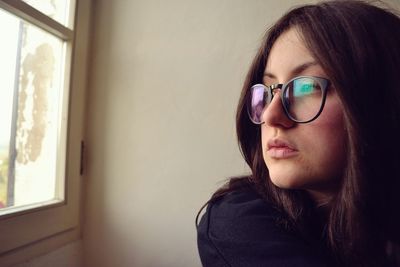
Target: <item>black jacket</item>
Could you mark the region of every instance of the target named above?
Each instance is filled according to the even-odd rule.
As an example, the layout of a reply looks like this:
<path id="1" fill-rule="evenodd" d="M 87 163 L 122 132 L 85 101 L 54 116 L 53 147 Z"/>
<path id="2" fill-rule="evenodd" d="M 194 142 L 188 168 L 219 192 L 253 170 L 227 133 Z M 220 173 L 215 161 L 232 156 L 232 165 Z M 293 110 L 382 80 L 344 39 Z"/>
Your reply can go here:
<path id="1" fill-rule="evenodd" d="M 277 223 L 282 215 L 264 200 L 252 189 L 245 189 L 229 193 L 223 197 L 209 204 L 198 226 L 198 247 L 201 260 L 204 267 L 242 267 L 247 266 L 256 267 L 260 266 L 283 267 L 308 267 L 333 266 L 329 259 L 321 250 L 322 245 L 317 242 L 312 242 L 286 230 Z"/>

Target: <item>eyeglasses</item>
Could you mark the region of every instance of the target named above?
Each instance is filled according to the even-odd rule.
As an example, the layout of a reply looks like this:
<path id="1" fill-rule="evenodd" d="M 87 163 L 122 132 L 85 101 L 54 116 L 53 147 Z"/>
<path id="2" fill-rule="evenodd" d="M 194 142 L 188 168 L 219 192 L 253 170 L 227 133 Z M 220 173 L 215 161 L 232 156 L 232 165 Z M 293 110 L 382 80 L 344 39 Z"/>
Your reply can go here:
<path id="1" fill-rule="evenodd" d="M 250 90 L 247 105 L 248 113 L 251 121 L 256 124 L 260 124 L 264 123 L 262 116 L 265 110 L 271 102 L 278 89 L 281 91 L 281 100 L 286 116 L 291 120 L 298 123 L 307 123 L 316 119 L 322 113 L 326 98 L 328 86 L 330 81 L 324 78 L 309 76 L 301 76 L 296 77 L 284 84 L 275 84 L 268 86 L 261 84 L 253 85 Z"/>

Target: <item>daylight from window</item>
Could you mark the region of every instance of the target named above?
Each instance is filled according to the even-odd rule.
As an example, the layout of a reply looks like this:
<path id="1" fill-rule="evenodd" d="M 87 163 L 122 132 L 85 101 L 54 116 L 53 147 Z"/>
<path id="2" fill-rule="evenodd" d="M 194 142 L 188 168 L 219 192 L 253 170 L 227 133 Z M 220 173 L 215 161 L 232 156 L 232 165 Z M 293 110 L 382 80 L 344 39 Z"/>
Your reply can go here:
<path id="1" fill-rule="evenodd" d="M 64 172 L 63 170 L 64 164 L 59 162 L 65 153 L 61 136 L 63 130 L 61 126 L 66 120 L 65 108 L 66 96 L 64 89 L 64 78 L 65 44 L 62 40 L 31 25 L 0 9 L 0 32 L 2 36 L 0 47 L 0 141 L 0 211 L 15 207 L 40 203 L 48 201 L 62 201 L 63 197 Z"/>
<path id="2" fill-rule="evenodd" d="M 72 1 L 64 0 L 39 0 L 41 1 L 35 0 L 23 0 L 23 2 L 25 2 L 39 11 L 57 21 L 62 24 L 66 26 L 70 26 L 68 25 L 68 21 L 70 10 L 68 9 L 72 6 L 70 2 Z"/>

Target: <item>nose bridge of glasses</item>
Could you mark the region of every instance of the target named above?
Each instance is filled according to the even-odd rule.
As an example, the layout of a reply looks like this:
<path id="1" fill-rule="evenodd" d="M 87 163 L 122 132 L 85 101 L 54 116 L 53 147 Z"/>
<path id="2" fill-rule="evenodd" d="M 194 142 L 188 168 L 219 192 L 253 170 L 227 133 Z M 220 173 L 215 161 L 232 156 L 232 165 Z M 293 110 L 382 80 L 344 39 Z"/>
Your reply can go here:
<path id="1" fill-rule="evenodd" d="M 272 98 L 276 93 L 282 89 L 283 85 L 284 84 L 275 84 L 271 85 L 268 87 L 272 97 L 271 98 L 272 101 Z"/>

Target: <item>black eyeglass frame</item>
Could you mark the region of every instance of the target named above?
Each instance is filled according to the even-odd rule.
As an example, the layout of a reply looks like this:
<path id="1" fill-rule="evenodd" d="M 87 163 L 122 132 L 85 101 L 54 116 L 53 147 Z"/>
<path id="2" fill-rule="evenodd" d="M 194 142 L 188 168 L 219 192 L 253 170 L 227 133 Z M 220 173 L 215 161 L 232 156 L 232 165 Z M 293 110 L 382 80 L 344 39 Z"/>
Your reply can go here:
<path id="1" fill-rule="evenodd" d="M 271 102 L 275 94 L 274 92 L 278 89 L 282 90 L 280 96 L 283 108 L 284 108 L 285 114 L 289 119 L 297 123 L 308 123 L 314 121 L 320 115 L 323 110 L 326 100 L 327 93 L 330 83 L 328 79 L 320 77 L 314 76 L 297 76 L 287 82 L 283 84 L 273 84 L 269 86 L 262 84 L 256 84 L 251 87 L 252 88 L 256 86 L 262 86 L 270 99 L 263 100 L 266 104 L 269 100 L 268 105 L 264 104 L 263 113 L 267 107 Z M 322 92 L 322 98 L 321 105 L 318 111 L 315 116 L 310 119 L 306 120 L 300 120 L 296 119 L 290 115 L 288 108 L 289 104 L 287 98 L 284 97 L 289 84 L 298 79 L 303 79 L 301 78 L 306 78 L 311 79 L 315 81 L 320 85 Z M 260 125 L 266 122 L 258 122 L 254 121 L 251 115 L 251 111 L 252 107 L 248 103 L 248 109 L 247 107 L 249 117 L 251 121 L 255 124 Z"/>

